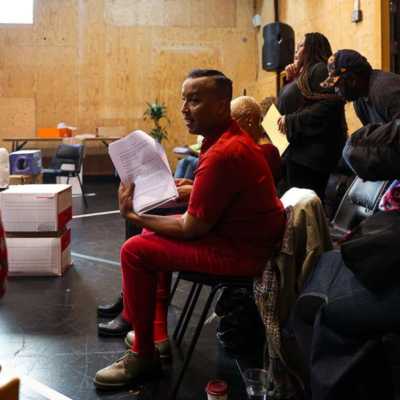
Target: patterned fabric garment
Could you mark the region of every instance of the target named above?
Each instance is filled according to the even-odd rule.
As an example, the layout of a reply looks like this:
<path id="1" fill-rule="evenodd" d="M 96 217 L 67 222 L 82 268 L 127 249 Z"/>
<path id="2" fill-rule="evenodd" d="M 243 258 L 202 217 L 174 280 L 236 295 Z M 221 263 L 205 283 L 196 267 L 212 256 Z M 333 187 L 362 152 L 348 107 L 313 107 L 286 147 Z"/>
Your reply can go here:
<path id="1" fill-rule="evenodd" d="M 390 186 L 383 196 L 379 204 L 379 209 L 382 211 L 389 211 L 400 210 L 400 180 L 395 180 Z"/>
<path id="2" fill-rule="evenodd" d="M 264 367 L 268 372 L 270 390 L 268 394 L 268 398 L 273 399 L 286 399 L 291 397 L 295 394 L 297 390 L 292 380 L 297 379 L 295 373 L 290 370 L 284 359 L 281 334 L 281 325 L 279 311 L 280 277 L 279 269 L 275 262 L 274 256 L 267 263 L 262 275 L 254 281 L 254 291 L 255 301 L 259 310 L 261 318 L 265 326 L 266 340 L 264 359 Z M 287 223 L 285 233 L 283 239 L 281 251 L 288 247 L 293 227 L 293 208 L 289 206 L 286 210 Z"/>
<path id="3" fill-rule="evenodd" d="M 0 218 L 0 296 L 1 298 L 4 294 L 5 290 L 5 286 L 8 270 L 7 253 L 5 239 L 5 235 L 1 220 Z"/>
<path id="4" fill-rule="evenodd" d="M 268 371 L 270 391 L 267 397 L 272 400 L 295 399 L 300 398 L 304 389 L 304 383 L 302 379 L 302 372 L 295 360 L 304 357 L 296 347 L 289 344 L 292 337 L 292 332 L 289 321 L 291 311 L 309 275 L 312 271 L 321 254 L 332 249 L 327 222 L 320 199 L 313 191 L 306 189 L 292 188 L 282 196 L 281 200 L 285 207 L 286 217 L 286 225 L 281 247 L 272 257 L 266 265 L 262 274 L 254 283 L 254 297 L 263 322 L 265 327 L 266 343 L 264 358 L 265 367 Z"/>

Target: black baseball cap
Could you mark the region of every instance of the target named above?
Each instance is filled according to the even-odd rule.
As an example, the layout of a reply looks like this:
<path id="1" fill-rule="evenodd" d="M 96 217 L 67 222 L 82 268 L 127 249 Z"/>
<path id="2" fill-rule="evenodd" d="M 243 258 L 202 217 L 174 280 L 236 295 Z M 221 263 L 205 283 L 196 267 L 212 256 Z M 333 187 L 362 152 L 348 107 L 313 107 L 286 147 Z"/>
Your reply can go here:
<path id="1" fill-rule="evenodd" d="M 346 77 L 350 73 L 354 72 L 356 73 L 362 71 L 371 70 L 372 68 L 366 58 L 356 51 L 348 49 L 343 49 L 345 50 L 340 50 L 333 54 L 328 60 L 327 66 L 329 75 L 327 79 L 321 83 L 321 86 L 325 88 L 333 87 L 337 84 L 339 80 Z"/>

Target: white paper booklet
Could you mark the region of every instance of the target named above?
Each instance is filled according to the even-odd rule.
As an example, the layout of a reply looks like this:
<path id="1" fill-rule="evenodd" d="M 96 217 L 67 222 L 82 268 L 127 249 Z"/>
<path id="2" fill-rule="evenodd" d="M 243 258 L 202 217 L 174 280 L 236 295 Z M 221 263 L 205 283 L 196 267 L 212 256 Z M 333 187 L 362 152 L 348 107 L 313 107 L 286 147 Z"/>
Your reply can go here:
<path id="1" fill-rule="evenodd" d="M 273 144 L 277 147 L 281 156 L 285 151 L 289 144 L 286 135 L 280 132 L 278 126 L 278 121 L 281 116 L 278 110 L 274 104 L 272 104 L 264 118 L 262 122 L 262 125 L 266 131 Z"/>
<path id="2" fill-rule="evenodd" d="M 160 144 L 143 131 L 137 130 L 123 138 L 114 142 L 109 145 L 109 154 L 122 182 L 135 184 L 135 188 L 133 200 L 133 208 L 136 213 L 142 214 L 163 204 L 177 198 L 178 194 L 173 176 L 164 150 Z"/>

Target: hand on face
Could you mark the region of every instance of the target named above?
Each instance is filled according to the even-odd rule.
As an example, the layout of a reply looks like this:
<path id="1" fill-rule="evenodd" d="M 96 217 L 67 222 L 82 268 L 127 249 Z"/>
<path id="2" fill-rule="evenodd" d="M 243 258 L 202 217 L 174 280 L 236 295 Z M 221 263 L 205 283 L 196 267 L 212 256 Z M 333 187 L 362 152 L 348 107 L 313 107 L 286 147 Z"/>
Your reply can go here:
<path id="1" fill-rule="evenodd" d="M 125 184 L 121 182 L 119 187 L 118 194 L 119 207 L 121 215 L 125 218 L 131 213 L 133 212 L 133 205 L 132 205 L 134 189 L 134 184 Z"/>
<path id="2" fill-rule="evenodd" d="M 296 62 L 291 64 L 290 64 L 285 67 L 286 77 L 288 81 L 291 81 L 295 79 L 298 75 L 298 66 Z"/>

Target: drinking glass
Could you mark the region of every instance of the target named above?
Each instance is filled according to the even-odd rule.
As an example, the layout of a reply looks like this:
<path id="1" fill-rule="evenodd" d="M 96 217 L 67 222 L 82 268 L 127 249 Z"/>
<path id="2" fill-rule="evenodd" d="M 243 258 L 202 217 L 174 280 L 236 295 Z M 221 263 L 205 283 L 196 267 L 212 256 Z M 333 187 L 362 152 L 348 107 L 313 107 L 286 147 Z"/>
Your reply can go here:
<path id="1" fill-rule="evenodd" d="M 246 388 L 247 395 L 249 400 L 267 400 L 267 391 L 268 375 L 266 370 L 262 369 L 248 369 L 244 372 L 243 376 Z"/>

